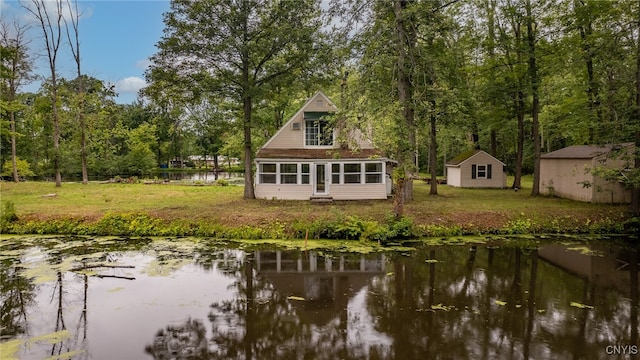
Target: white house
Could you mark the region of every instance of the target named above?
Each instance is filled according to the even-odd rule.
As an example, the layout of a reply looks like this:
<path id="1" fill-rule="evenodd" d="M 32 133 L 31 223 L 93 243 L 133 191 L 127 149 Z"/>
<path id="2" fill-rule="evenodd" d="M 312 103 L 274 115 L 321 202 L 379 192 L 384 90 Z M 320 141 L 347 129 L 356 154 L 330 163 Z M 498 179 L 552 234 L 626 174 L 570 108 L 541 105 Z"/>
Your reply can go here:
<path id="1" fill-rule="evenodd" d="M 305 200 L 316 199 L 351 200 L 370 199 L 386 199 L 388 194 L 387 159 L 359 130 L 351 130 L 346 134 L 349 141 L 338 143 L 338 131 L 329 119 L 338 109 L 323 92 L 316 92 L 305 104 L 281 129 L 258 150 L 255 161 L 256 166 L 255 193 L 257 198 Z"/>
<path id="2" fill-rule="evenodd" d="M 594 145 L 583 145 L 571 146 L 542 155 L 540 163 L 540 193 L 587 202 L 604 203 L 629 203 L 631 199 L 631 189 L 625 189 L 622 183 L 608 181 L 594 175 L 591 170 L 598 166 L 619 170 L 622 177 L 625 167 L 631 167 L 630 159 L 635 147 L 633 143 L 598 146 Z"/>
<path id="3" fill-rule="evenodd" d="M 505 164 L 496 158 L 481 150 L 469 150 L 457 156 L 445 164 L 447 181 L 448 185 L 456 187 L 481 188 L 506 188 L 506 179 Z"/>

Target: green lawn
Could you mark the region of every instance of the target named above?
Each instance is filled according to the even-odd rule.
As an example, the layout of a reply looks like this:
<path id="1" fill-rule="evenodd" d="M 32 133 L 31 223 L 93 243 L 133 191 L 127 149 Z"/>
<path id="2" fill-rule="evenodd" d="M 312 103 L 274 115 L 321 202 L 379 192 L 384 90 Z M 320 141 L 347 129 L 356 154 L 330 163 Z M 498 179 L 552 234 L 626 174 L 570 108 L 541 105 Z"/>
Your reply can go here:
<path id="1" fill-rule="evenodd" d="M 393 200 L 343 201 L 328 205 L 314 204 L 302 201 L 243 200 L 243 186 L 196 186 L 180 184 L 141 184 L 65 183 L 58 189 L 52 183 L 38 182 L 11 183 L 3 181 L 0 185 L 1 202 L 12 202 L 21 221 L 47 221 L 55 219 L 79 219 L 89 223 L 99 221 L 105 214 L 124 213 L 139 213 L 166 220 L 181 220 L 210 222 L 232 227 L 241 225 L 266 226 L 277 221 L 286 225 L 296 221 L 310 222 L 325 219 L 332 219 L 353 215 L 366 220 L 387 221 L 393 212 Z M 574 232 L 588 231 L 593 225 L 604 227 L 623 223 L 626 206 L 594 204 L 549 197 L 530 197 L 531 177 L 524 177 L 523 188 L 517 192 L 510 189 L 462 189 L 438 185 L 438 196 L 429 196 L 429 185 L 422 181 L 414 181 L 414 200 L 405 206 L 406 215 L 417 225 L 436 227 L 462 228 L 465 233 L 484 233 L 520 225 L 534 229 Z"/>

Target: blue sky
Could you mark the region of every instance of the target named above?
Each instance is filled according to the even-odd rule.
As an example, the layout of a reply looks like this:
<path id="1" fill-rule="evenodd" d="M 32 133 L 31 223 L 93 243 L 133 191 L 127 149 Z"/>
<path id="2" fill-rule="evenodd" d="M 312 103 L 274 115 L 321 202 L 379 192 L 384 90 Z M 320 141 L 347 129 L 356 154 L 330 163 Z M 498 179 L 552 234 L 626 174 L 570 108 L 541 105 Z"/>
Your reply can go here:
<path id="1" fill-rule="evenodd" d="M 115 85 L 118 95 L 117 102 L 128 104 L 136 99 L 138 90 L 145 85 L 144 73 L 149 63 L 149 57 L 156 53 L 156 45 L 163 33 L 163 13 L 169 10 L 169 0 L 139 0 L 135 1 L 115 0 L 101 0 L 95 1 L 79 0 L 79 6 L 81 14 L 79 29 L 80 37 L 81 64 L 83 73 Z M 0 15 L 5 22 L 12 22 L 14 18 L 20 23 L 25 23 L 32 19 L 16 0 L 0 0 Z M 75 65 L 68 46 L 65 42 L 61 47 L 58 65 L 60 77 L 75 78 Z M 29 33 L 32 40 L 30 47 L 32 54 L 44 54 L 44 45 L 40 29 L 34 26 Z M 35 72 L 48 77 L 49 72 L 45 57 L 41 56 L 36 62 Z M 39 85 L 34 84 L 25 87 L 22 91 L 37 91 Z M 31 0 L 25 0 L 28 4 Z"/>

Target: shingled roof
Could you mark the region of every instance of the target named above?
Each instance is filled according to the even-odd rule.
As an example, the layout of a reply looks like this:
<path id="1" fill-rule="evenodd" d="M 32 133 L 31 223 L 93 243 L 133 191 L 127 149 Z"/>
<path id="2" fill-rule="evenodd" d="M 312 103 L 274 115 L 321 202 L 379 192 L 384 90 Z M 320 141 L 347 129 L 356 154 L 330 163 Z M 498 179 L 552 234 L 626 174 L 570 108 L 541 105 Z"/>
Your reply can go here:
<path id="1" fill-rule="evenodd" d="M 471 149 L 460 154 L 455 157 L 447 162 L 446 165 L 458 165 L 460 164 L 471 157 L 482 150 L 472 149 Z"/>
<path id="2" fill-rule="evenodd" d="M 489 154 L 482 150 L 476 149 L 471 149 L 460 154 L 455 157 L 447 162 L 446 162 L 445 166 L 451 166 L 456 167 L 458 166 L 467 160 L 479 153 L 484 153 L 490 157 L 494 159 L 504 165 L 504 163 L 490 154 Z"/>
<path id="3" fill-rule="evenodd" d="M 621 144 L 593 145 L 576 145 L 567 147 L 542 155 L 541 158 L 548 159 L 589 159 L 607 154 L 613 149 L 626 147 L 635 145 L 632 143 L 623 143 Z"/>
<path id="4" fill-rule="evenodd" d="M 270 148 L 261 148 L 257 153 L 257 158 L 269 158 L 306 159 L 356 159 L 379 158 L 384 157 L 383 153 L 376 149 L 362 149 L 355 151 L 348 149 L 337 148 L 323 149 L 304 149 Z"/>

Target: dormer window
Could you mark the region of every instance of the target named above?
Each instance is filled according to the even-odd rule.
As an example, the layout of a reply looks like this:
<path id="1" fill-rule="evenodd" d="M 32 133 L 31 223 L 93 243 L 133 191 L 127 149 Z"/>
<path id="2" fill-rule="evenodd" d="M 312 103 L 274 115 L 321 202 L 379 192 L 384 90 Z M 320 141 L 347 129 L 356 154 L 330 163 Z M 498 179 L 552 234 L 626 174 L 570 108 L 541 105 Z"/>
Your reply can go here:
<path id="1" fill-rule="evenodd" d="M 305 146 L 329 146 L 333 145 L 333 128 L 327 118 L 330 114 L 326 112 L 304 112 L 305 134 Z"/>

